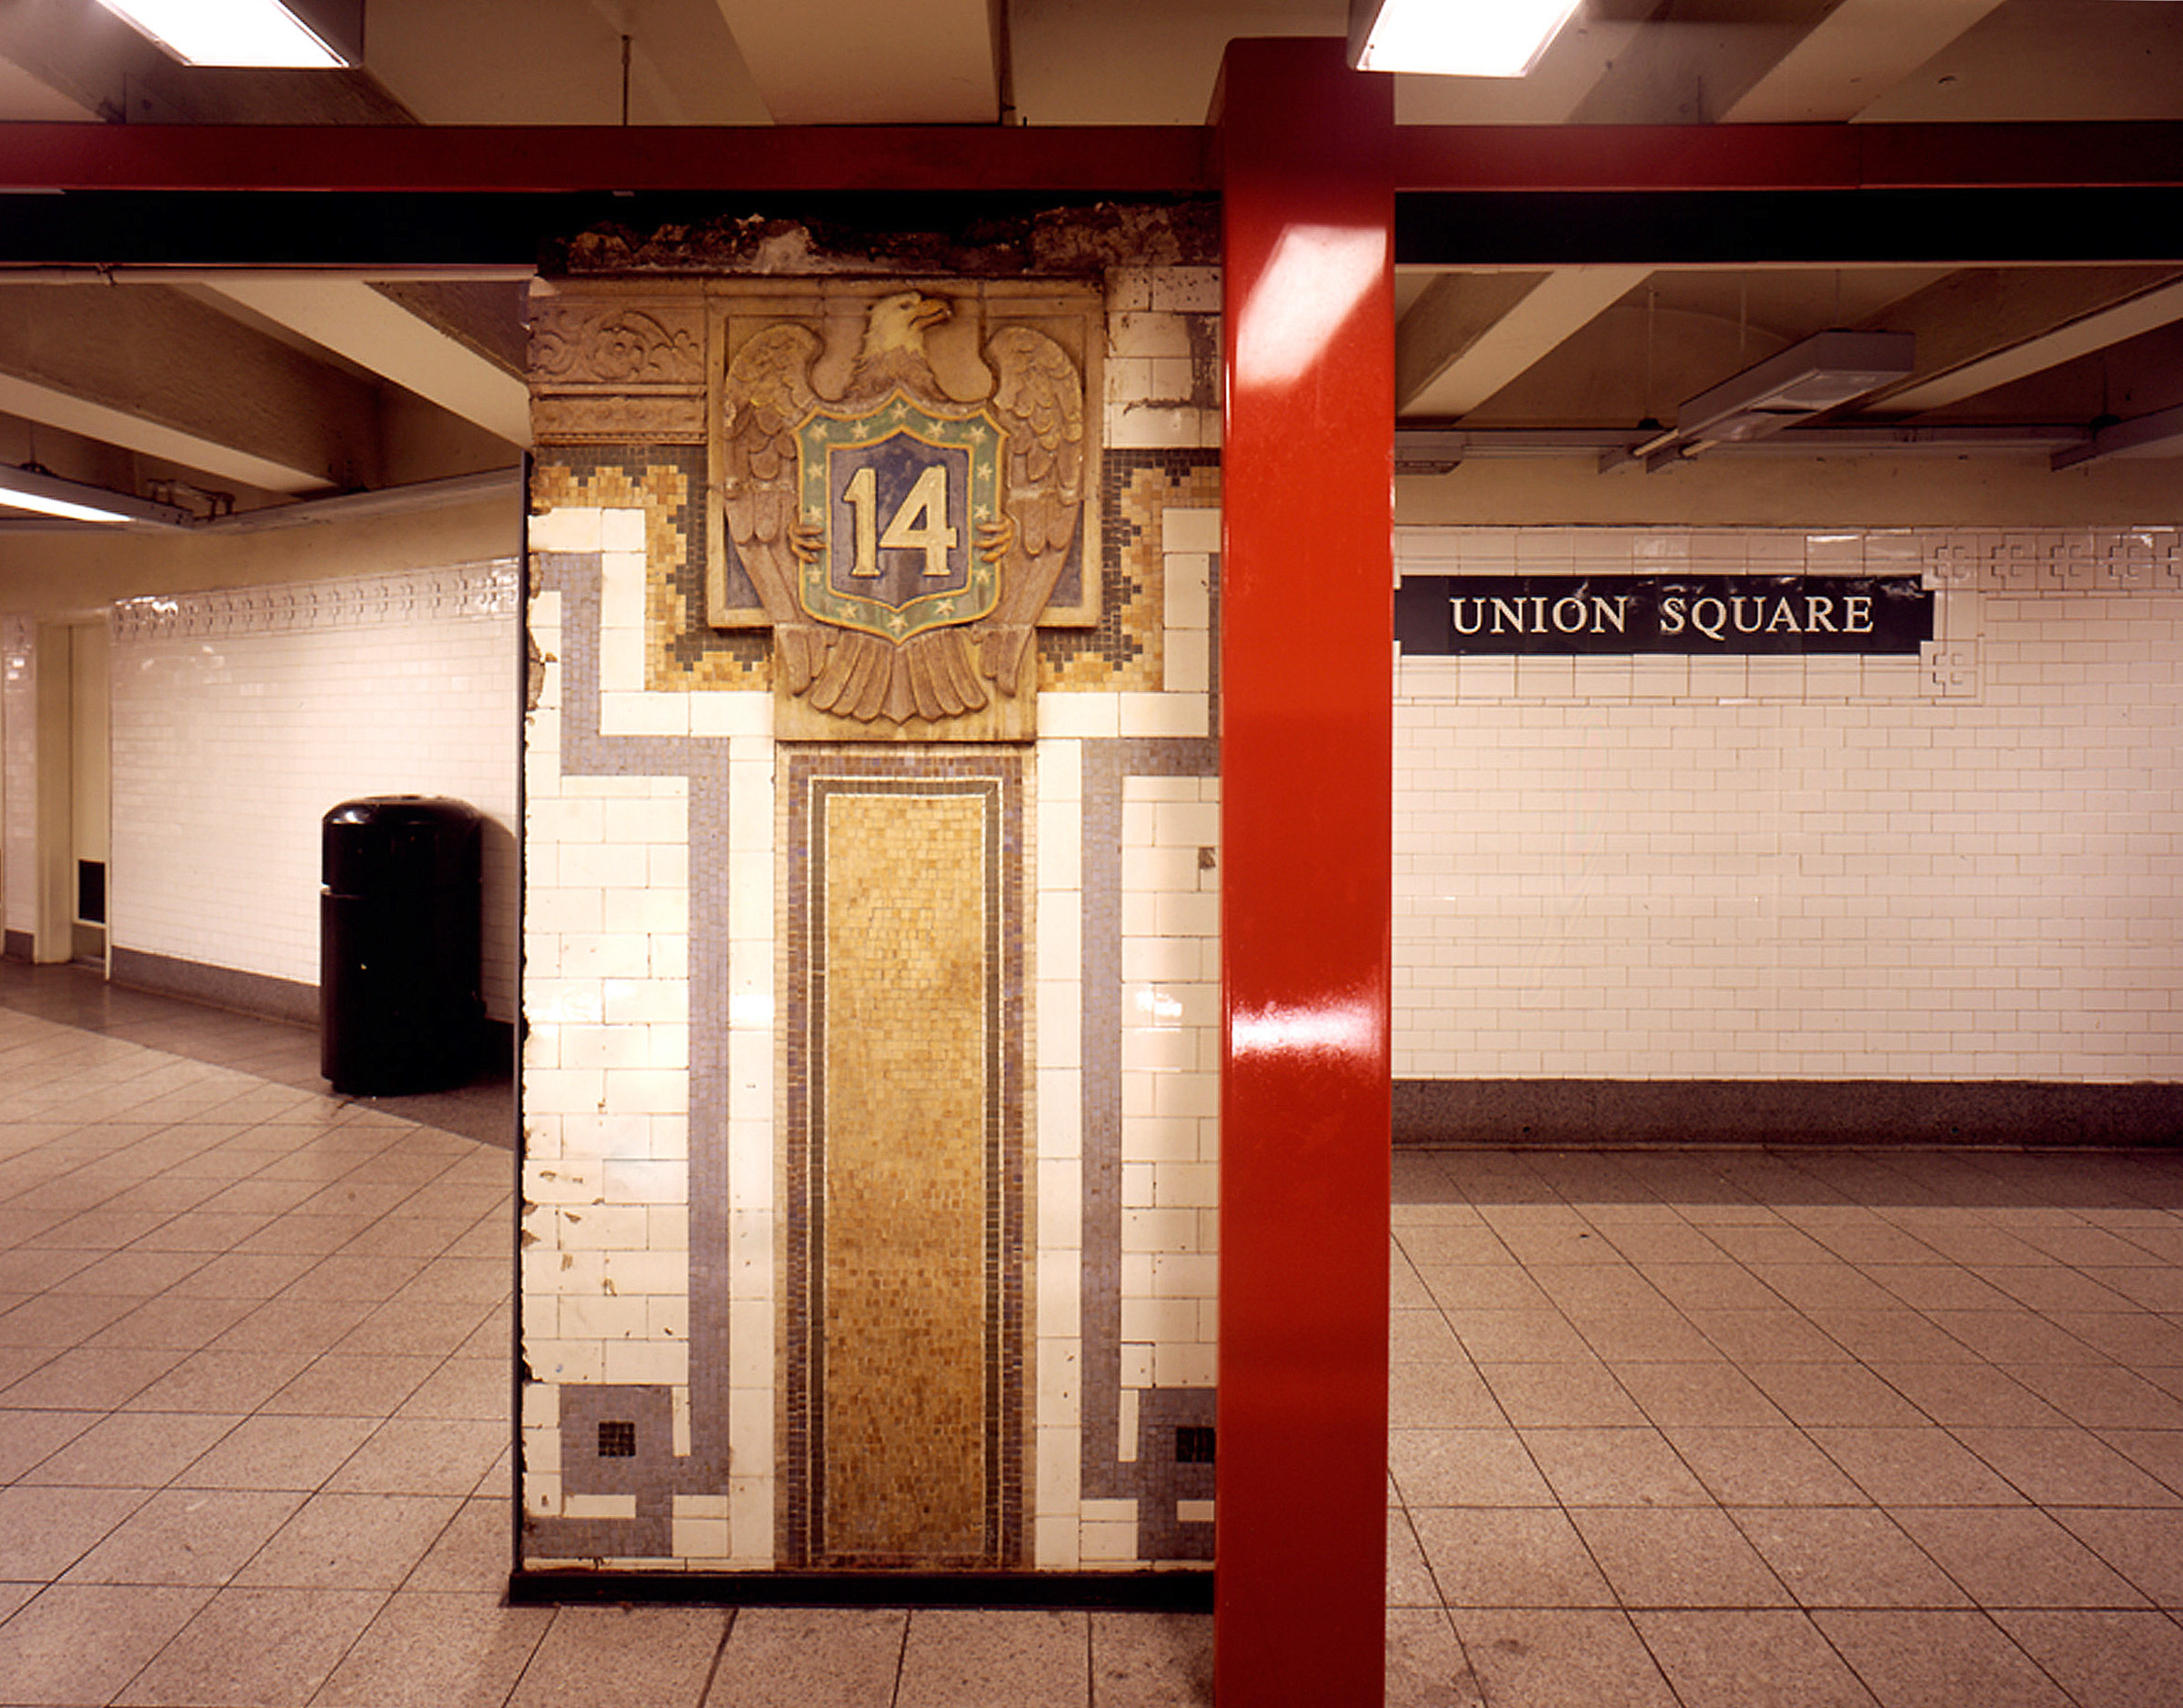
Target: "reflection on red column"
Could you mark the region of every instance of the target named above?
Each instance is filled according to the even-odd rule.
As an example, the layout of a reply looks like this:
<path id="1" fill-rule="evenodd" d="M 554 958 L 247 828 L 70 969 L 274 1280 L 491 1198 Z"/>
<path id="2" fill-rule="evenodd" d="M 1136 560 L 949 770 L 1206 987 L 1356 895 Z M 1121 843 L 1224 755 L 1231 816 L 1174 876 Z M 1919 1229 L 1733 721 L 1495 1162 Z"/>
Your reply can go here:
<path id="1" fill-rule="evenodd" d="M 1388 1003 L 1391 838 L 1393 313 L 1391 246 L 1392 79 L 1349 72 L 1338 41 L 1260 40 L 1231 45 L 1218 116 L 1224 155 L 1226 397 L 1222 577 L 1224 1036 L 1217 1488 L 1216 1695 L 1222 1708 L 1377 1708 L 1383 1695 L 1389 1110 Z"/>

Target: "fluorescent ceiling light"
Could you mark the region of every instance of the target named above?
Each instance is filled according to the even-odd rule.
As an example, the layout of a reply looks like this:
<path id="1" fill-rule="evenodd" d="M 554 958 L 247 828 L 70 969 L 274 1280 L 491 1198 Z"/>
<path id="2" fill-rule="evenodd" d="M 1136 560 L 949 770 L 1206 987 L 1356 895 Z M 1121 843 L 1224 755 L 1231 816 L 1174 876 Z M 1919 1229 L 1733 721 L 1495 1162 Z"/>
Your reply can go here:
<path id="1" fill-rule="evenodd" d="M 277 0 L 101 0 L 104 5 L 186 64 L 196 65 L 275 68 L 338 68 L 351 63 L 351 57 L 335 45 L 330 32 L 312 25 Z"/>
<path id="2" fill-rule="evenodd" d="M 56 477 L 34 465 L 24 467 L 0 467 L 0 507 L 20 509 L 69 520 L 112 525 L 139 522 L 177 527 L 187 526 L 194 518 L 179 507 L 157 504 L 101 487 Z"/>
<path id="3" fill-rule="evenodd" d="M 1577 7 L 1580 0 L 1350 0 L 1349 63 L 1362 70 L 1451 75 L 1519 77 L 1529 72 Z"/>
<path id="4" fill-rule="evenodd" d="M 1829 330 L 1816 334 L 1685 402 L 1677 412 L 1675 437 L 1685 442 L 1735 443 L 1755 438 L 1824 413 L 1909 375 L 1914 362 L 1914 336 L 1908 333 Z"/>

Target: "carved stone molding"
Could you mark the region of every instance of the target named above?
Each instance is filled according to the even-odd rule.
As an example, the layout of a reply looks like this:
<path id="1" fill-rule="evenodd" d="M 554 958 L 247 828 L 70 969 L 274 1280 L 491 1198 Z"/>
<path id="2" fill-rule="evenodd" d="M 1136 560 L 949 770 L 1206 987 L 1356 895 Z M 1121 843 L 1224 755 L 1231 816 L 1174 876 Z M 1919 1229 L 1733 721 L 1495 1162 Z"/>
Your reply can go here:
<path id="1" fill-rule="evenodd" d="M 534 393 L 598 388 L 649 390 L 703 387 L 705 382 L 703 310 L 695 297 L 680 302 L 548 298 L 535 303 L 529 349 L 529 374 Z"/>

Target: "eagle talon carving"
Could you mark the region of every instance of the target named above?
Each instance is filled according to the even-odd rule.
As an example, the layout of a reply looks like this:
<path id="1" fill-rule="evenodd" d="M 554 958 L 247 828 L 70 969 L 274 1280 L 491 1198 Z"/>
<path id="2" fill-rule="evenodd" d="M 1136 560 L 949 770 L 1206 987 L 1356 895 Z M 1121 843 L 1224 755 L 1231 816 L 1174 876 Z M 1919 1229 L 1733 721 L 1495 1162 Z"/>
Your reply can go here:
<path id="1" fill-rule="evenodd" d="M 948 299 L 906 289 L 871 302 L 858 354 L 838 394 L 820 394 L 812 376 L 824 347 L 809 327 L 780 323 L 747 340 L 728 364 L 723 392 L 719 485 L 728 535 L 773 628 L 781 690 L 820 712 L 868 726 L 936 725 L 1027 697 L 1035 685 L 1034 627 L 1080 542 L 1086 478 L 1083 379 L 1068 352 L 1043 331 L 1011 324 L 991 334 L 980 353 L 993 382 L 983 397 L 951 397 L 939 382 L 925 336 L 955 316 Z"/>

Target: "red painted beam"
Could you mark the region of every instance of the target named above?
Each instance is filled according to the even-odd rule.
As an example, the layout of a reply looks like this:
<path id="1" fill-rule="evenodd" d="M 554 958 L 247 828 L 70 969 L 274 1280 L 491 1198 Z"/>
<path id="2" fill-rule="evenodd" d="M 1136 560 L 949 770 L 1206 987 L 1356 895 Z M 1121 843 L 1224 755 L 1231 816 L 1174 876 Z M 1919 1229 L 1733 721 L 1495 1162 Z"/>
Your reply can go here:
<path id="1" fill-rule="evenodd" d="M 2170 187 L 2183 185 L 2183 124 L 2120 122 L 2058 124 L 1463 126 L 1403 127 L 1395 133 L 1395 183 L 1403 191 L 1535 192 L 1811 191 L 2064 187 Z"/>
<path id="2" fill-rule="evenodd" d="M 0 123 L 0 188 L 258 191 L 638 192 L 1017 191 L 1074 194 L 1185 193 L 1217 188 L 1216 134 L 1200 127 L 581 127 L 184 126 Z M 1404 191 L 1762 191 L 2068 186 L 2166 187 L 2183 186 L 2183 124 L 2152 123 L 2005 125 L 1587 126 L 1416 126 L 1394 130 L 1394 185 Z"/>
<path id="3" fill-rule="evenodd" d="M 694 192 L 979 191 L 1114 194 L 1179 193 L 1213 188 L 1208 132 L 1196 127 L 616 127 L 132 126 L 23 123 L 0 125 L 0 188 L 157 191 Z"/>
<path id="4" fill-rule="evenodd" d="M 1390 1161 L 1389 1021 L 1392 800 L 1393 118 L 1391 82 L 1348 73 L 1339 42 L 1291 39 L 1232 43 L 1222 79 L 1225 389 L 1221 565 L 1223 1024 L 1214 1696 L 1226 1708 L 1377 1708 L 1383 1698 Z"/>

